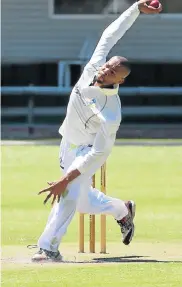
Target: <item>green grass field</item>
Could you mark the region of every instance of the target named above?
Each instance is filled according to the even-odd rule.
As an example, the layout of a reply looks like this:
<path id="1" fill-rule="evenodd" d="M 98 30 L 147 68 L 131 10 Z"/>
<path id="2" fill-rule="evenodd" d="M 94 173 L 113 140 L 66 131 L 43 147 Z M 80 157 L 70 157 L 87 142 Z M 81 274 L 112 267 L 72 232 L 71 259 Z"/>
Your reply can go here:
<path id="1" fill-rule="evenodd" d="M 87 251 L 84 255 L 78 254 L 78 214 L 73 220 L 60 248 L 63 255 L 70 263 L 50 264 L 31 264 L 31 255 L 37 250 L 30 250 L 25 247 L 29 244 L 35 244 L 45 225 L 50 209 L 49 204 L 45 207 L 42 203 L 44 196 L 37 196 L 38 191 L 46 185 L 47 180 L 57 179 L 60 175 L 58 159 L 59 146 L 2 146 L 2 153 L 2 287 L 80 287 L 84 286 L 91 287 L 125 287 L 182 287 L 182 248 L 181 244 L 182 236 L 182 147 L 178 146 L 152 146 L 127 146 L 115 147 L 107 163 L 107 194 L 124 199 L 134 199 L 137 205 L 136 224 L 136 234 L 131 246 L 127 247 L 121 243 L 121 234 L 113 218 L 107 217 L 107 255 L 99 255 L 99 240 L 100 222 L 98 216 L 96 233 L 98 244 L 96 254 L 90 255 Z M 87 224 L 85 240 L 88 241 L 88 217 L 84 220 Z M 88 243 L 85 247 L 88 251 Z"/>

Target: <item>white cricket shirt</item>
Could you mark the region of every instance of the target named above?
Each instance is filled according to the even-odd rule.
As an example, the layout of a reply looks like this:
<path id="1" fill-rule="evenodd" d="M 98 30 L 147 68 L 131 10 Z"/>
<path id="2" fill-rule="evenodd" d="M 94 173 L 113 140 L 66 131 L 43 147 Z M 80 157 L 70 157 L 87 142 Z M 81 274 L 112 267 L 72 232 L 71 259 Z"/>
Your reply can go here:
<path id="1" fill-rule="evenodd" d="M 121 106 L 118 94 L 119 85 L 115 85 L 113 89 L 101 88 L 97 86 L 90 86 L 100 67 L 106 62 L 106 58 L 110 50 L 132 25 L 140 14 L 137 3 L 135 3 L 112 23 L 105 29 L 89 63 L 86 66 L 79 80 L 72 91 L 68 105 L 66 117 L 58 132 L 63 136 L 63 138 L 68 142 L 78 146 L 83 145 L 93 145 L 91 151 L 83 157 L 83 161 L 77 166 L 78 170 L 82 173 L 86 172 L 92 165 L 94 161 L 99 161 L 102 156 L 110 153 L 115 141 L 117 131 L 121 121 Z"/>

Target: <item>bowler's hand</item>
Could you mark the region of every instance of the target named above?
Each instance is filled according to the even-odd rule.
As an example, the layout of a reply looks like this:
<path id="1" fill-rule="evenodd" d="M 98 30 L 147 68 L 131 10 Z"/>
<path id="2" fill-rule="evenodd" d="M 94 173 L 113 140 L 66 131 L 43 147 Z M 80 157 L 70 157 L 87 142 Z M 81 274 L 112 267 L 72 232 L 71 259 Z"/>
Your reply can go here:
<path id="1" fill-rule="evenodd" d="M 149 6 L 151 1 L 152 0 L 139 0 L 138 3 L 138 7 L 140 11 L 146 14 L 157 14 L 161 12 L 162 10 L 162 4 L 160 3 L 158 8 L 155 8 L 151 6 Z M 148 6 L 147 4 L 148 2 Z"/>
<path id="2" fill-rule="evenodd" d="M 46 188 L 42 190 L 38 193 L 39 195 L 43 193 L 48 191 L 49 193 L 44 201 L 44 204 L 46 204 L 49 199 L 50 199 L 52 195 L 53 196 L 52 205 L 53 205 L 55 201 L 59 202 L 60 200 L 61 194 L 66 190 L 68 183 L 65 179 L 61 179 L 61 180 L 53 182 L 48 182 L 49 187 Z"/>

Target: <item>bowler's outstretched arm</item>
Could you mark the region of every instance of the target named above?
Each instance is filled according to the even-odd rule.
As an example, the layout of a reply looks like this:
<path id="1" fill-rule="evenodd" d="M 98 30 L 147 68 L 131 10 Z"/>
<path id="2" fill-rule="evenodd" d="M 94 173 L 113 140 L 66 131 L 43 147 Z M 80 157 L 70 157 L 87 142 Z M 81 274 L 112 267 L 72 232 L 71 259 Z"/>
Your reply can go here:
<path id="1" fill-rule="evenodd" d="M 149 5 L 149 6 L 146 4 L 151 2 L 151 0 L 139 0 L 139 1 L 135 3 L 123 13 L 113 22 L 105 29 L 97 46 L 91 58 L 90 63 L 95 64 L 99 64 L 99 66 L 105 63 L 107 55 L 113 47 L 123 36 L 126 32 L 134 23 L 138 17 L 141 11 L 142 12 L 146 14 L 157 14 L 161 12 L 162 11 L 162 7 L 161 3 L 159 3 L 159 7 L 155 8 Z"/>
<path id="2" fill-rule="evenodd" d="M 133 24 L 138 17 L 140 13 L 138 6 L 138 3 L 136 2 L 128 9 L 123 13 L 113 22 L 105 29 L 97 46 L 90 61 L 90 63 L 94 64 L 97 63 L 101 65 L 106 62 L 106 58 L 108 54 L 113 47 L 123 36 L 126 32 Z"/>

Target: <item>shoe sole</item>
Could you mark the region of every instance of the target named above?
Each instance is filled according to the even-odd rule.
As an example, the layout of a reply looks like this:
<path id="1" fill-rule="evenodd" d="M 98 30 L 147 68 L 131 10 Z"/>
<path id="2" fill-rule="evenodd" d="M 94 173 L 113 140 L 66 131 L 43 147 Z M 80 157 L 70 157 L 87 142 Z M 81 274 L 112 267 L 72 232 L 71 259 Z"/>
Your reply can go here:
<path id="1" fill-rule="evenodd" d="M 123 244 L 128 245 L 129 245 L 132 240 L 132 239 L 134 235 L 135 228 L 134 223 L 131 229 L 123 241 Z"/>
<path id="2" fill-rule="evenodd" d="M 129 245 L 132 240 L 132 239 L 134 235 L 135 227 L 133 223 L 132 228 L 127 235 L 123 241 L 123 242 L 125 245 Z M 130 211 L 132 219 L 133 220 L 135 216 L 136 210 L 136 205 L 134 201 L 130 200 L 129 202 L 129 206 L 128 207 Z"/>

